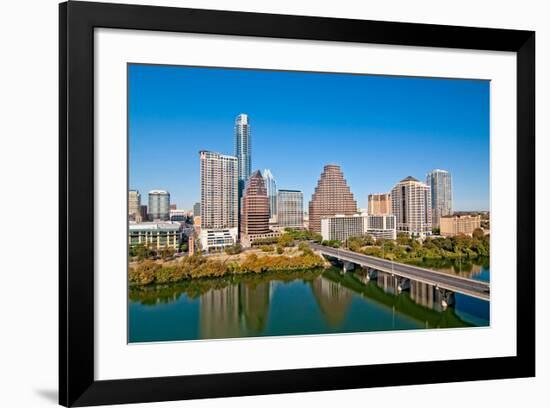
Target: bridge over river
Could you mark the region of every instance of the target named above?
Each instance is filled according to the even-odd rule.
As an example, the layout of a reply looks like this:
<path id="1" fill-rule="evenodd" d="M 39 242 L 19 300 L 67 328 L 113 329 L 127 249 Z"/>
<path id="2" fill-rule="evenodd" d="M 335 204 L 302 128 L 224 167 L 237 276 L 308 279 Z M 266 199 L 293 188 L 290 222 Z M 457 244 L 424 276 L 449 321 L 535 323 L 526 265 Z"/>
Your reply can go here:
<path id="1" fill-rule="evenodd" d="M 489 283 L 453 275 L 411 265 L 404 264 L 362 254 L 343 249 L 324 246 L 310 242 L 311 248 L 326 257 L 334 258 L 344 263 L 344 271 L 351 264 L 360 266 L 368 270 L 379 271 L 406 279 L 425 283 L 433 286 L 441 290 L 445 290 L 454 293 L 459 293 L 486 301 L 490 301 L 490 287 Z"/>

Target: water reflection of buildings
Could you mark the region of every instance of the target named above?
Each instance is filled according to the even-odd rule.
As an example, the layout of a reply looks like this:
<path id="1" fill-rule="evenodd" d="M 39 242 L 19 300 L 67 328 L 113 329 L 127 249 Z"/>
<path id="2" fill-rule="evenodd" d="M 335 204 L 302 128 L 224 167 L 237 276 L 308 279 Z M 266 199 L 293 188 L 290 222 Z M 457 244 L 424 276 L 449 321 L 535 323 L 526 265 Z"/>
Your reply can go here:
<path id="1" fill-rule="evenodd" d="M 319 307 L 329 326 L 336 328 L 340 326 L 344 321 L 352 299 L 352 292 L 348 289 L 336 282 L 331 281 L 322 277 L 319 277 L 312 282 L 312 291 L 314 296 L 318 303 Z"/>
<path id="2" fill-rule="evenodd" d="M 227 338 L 258 334 L 264 331 L 268 317 L 271 292 L 270 282 L 263 283 L 241 283 L 237 285 L 231 285 L 221 289 L 212 289 L 201 296 L 200 305 L 200 338 Z"/>
<path id="3" fill-rule="evenodd" d="M 239 286 L 239 296 L 241 315 L 249 334 L 259 334 L 264 331 L 267 321 L 269 309 L 270 297 L 270 282 L 256 284 L 252 283 L 241 283 Z"/>

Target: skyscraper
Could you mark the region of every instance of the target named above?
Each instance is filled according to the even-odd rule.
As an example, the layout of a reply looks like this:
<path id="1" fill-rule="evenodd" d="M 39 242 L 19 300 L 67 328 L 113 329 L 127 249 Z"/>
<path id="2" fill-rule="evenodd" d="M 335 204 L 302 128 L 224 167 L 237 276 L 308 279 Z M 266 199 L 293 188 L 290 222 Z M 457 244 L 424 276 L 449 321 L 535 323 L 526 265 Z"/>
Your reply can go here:
<path id="1" fill-rule="evenodd" d="M 236 119 L 235 124 L 234 154 L 237 158 L 238 162 L 238 178 L 240 182 L 246 182 L 251 174 L 251 137 L 249 121 L 247 114 L 239 114 Z"/>
<path id="2" fill-rule="evenodd" d="M 357 205 L 353 195 L 349 188 L 341 170 L 338 165 L 325 165 L 322 173 L 309 204 L 309 229 L 314 232 L 321 233 L 321 219 L 325 217 L 330 217 L 338 214 L 345 215 L 352 215 L 357 213 Z"/>
<path id="3" fill-rule="evenodd" d="M 391 214 L 391 197 L 390 193 L 382 193 L 378 194 L 368 194 L 368 214 L 375 215 L 386 215 Z"/>
<path id="4" fill-rule="evenodd" d="M 210 229 L 236 228 L 238 221 L 238 165 L 236 157 L 208 151 L 200 151 L 200 177 L 201 199 L 201 229 Z"/>
<path id="5" fill-rule="evenodd" d="M 138 190 L 129 190 L 128 195 L 128 213 L 129 219 L 137 222 L 141 222 L 141 196 Z"/>
<path id="6" fill-rule="evenodd" d="M 277 191 L 276 182 L 270 170 L 268 169 L 264 169 L 263 174 L 264 181 L 267 189 L 268 199 L 269 197 L 269 202 L 270 218 L 274 218 L 277 214 Z"/>
<path id="7" fill-rule="evenodd" d="M 250 235 L 265 234 L 270 232 L 269 225 L 269 200 L 264 180 L 259 170 L 258 170 L 251 175 L 248 181 L 242 198 L 241 209 L 241 235 Z"/>
<path id="8" fill-rule="evenodd" d="M 412 235 L 416 235 L 423 236 L 431 234 L 432 223 L 431 222 L 431 194 L 429 186 L 410 176 L 409 176 L 399 182 L 391 191 L 392 205 L 392 212 L 396 218 L 397 232 L 403 232 Z"/>
<path id="9" fill-rule="evenodd" d="M 166 221 L 170 219 L 170 195 L 168 191 L 162 190 L 151 190 L 148 195 L 148 210 L 149 218 L 154 221 L 155 220 Z"/>
<path id="10" fill-rule="evenodd" d="M 278 190 L 277 199 L 277 225 L 280 227 L 299 228 L 303 228 L 303 193 L 298 190 Z"/>
<path id="11" fill-rule="evenodd" d="M 441 217 L 452 215 L 452 178 L 450 173 L 445 170 L 435 169 L 428 173 L 426 179 L 426 184 L 430 187 L 431 193 L 432 224 L 435 226 L 439 226 Z"/>
<path id="12" fill-rule="evenodd" d="M 237 223 L 238 227 L 238 233 L 240 234 L 241 201 L 246 183 L 251 173 L 251 138 L 249 120 L 247 114 L 239 114 L 235 121 L 234 155 L 237 159 L 238 182 L 237 199 L 237 215 L 238 219 Z"/>

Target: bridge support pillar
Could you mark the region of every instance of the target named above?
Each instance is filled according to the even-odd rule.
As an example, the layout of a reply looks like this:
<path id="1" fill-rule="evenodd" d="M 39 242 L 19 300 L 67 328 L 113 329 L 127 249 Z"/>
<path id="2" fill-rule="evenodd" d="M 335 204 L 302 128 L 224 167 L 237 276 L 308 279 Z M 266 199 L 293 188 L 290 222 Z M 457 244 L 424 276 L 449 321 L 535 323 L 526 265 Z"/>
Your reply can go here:
<path id="1" fill-rule="evenodd" d="M 370 268 L 366 268 L 367 272 L 367 277 L 369 280 L 376 279 L 378 274 L 377 275 L 377 270 Z"/>
<path id="2" fill-rule="evenodd" d="M 396 277 L 397 281 L 397 289 L 400 294 L 402 291 L 409 290 L 410 288 L 410 280 L 406 278 L 398 277 Z"/>
<path id="3" fill-rule="evenodd" d="M 354 270 L 355 266 L 355 264 L 351 262 L 348 262 L 344 261 L 343 264 L 343 272 L 346 273 L 346 272 Z"/>
<path id="4" fill-rule="evenodd" d="M 440 301 L 441 305 L 444 311 L 447 307 L 454 305 L 455 301 L 455 293 L 451 291 L 444 289 L 438 288 Z"/>

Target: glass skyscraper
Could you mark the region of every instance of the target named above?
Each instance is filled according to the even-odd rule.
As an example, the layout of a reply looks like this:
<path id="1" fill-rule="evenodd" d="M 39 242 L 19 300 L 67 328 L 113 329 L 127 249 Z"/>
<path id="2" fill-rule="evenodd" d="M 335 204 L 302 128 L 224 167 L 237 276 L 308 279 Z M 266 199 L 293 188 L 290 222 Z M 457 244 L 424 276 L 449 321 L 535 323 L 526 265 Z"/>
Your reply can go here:
<path id="1" fill-rule="evenodd" d="M 277 219 L 278 226 L 282 227 L 303 228 L 303 193 L 298 190 L 278 190 Z"/>
<path id="2" fill-rule="evenodd" d="M 238 217 L 239 235 L 240 233 L 241 201 L 246 184 L 251 174 L 251 138 L 248 114 L 239 114 L 235 121 L 234 155 L 237 159 L 238 189 L 238 200 L 237 204 L 238 208 Z"/>
<path id="3" fill-rule="evenodd" d="M 263 177 L 265 185 L 266 185 L 269 202 L 270 218 L 276 217 L 277 213 L 277 190 L 276 181 L 273 176 L 269 169 L 265 169 L 263 172 Z"/>
<path id="4" fill-rule="evenodd" d="M 148 208 L 149 216 L 153 221 L 156 220 L 165 221 L 170 220 L 170 196 L 169 192 L 162 190 L 151 190 L 148 195 Z"/>
<path id="5" fill-rule="evenodd" d="M 239 182 L 246 182 L 251 174 L 251 138 L 249 120 L 247 114 L 239 114 L 236 119 L 235 124 L 234 156 L 236 156 L 238 161 L 238 176 Z"/>
<path id="6" fill-rule="evenodd" d="M 427 174 L 426 183 L 430 188 L 431 192 L 432 224 L 435 226 L 439 226 L 441 217 L 444 216 L 452 215 L 453 212 L 452 207 L 452 180 L 451 175 L 447 170 L 435 169 Z"/>

